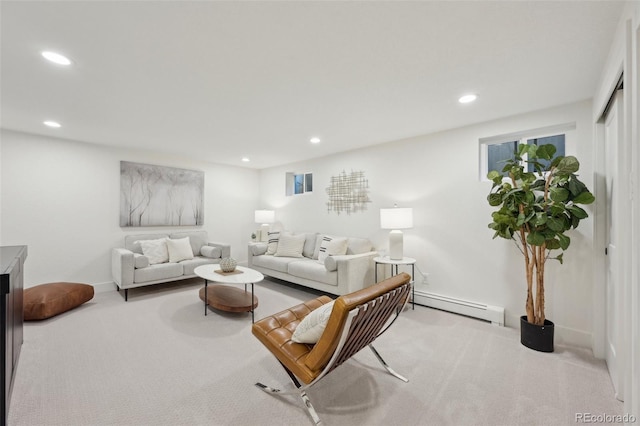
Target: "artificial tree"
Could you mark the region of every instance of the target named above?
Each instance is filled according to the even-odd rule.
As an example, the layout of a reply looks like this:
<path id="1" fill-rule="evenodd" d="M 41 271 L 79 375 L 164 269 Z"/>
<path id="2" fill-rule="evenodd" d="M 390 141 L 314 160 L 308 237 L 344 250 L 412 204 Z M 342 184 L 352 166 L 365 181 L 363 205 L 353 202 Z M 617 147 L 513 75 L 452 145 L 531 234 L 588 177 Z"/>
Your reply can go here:
<path id="1" fill-rule="evenodd" d="M 548 259 L 553 259 L 563 262 L 563 254 L 570 245 L 570 238 L 566 233 L 573 228 L 577 228 L 581 220 L 588 217 L 587 212 L 578 205 L 594 203 L 595 198 L 583 182 L 578 179 L 579 161 L 573 156 L 555 156 L 556 146 L 550 145 L 519 144 L 513 158 L 505 162 L 502 172 L 490 171 L 487 176 L 493 183 L 488 199 L 489 205 L 500 208 L 492 214 L 492 221 L 488 226 L 495 231 L 493 238 L 500 237 L 512 240 L 520 250 L 524 258 L 527 285 L 526 316 L 529 323 L 543 326 L 545 322 L 545 299 L 544 290 L 545 264 Z M 558 255 L 552 256 L 553 250 L 561 250 Z M 529 171 L 530 164 L 534 171 Z"/>

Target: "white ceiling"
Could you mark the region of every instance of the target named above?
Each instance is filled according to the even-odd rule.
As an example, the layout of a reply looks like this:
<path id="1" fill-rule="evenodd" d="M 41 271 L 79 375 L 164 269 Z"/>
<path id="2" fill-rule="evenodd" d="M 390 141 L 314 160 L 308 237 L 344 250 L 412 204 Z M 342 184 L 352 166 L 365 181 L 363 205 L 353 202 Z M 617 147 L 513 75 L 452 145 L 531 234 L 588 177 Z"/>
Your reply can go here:
<path id="1" fill-rule="evenodd" d="M 611 1 L 469 1 L 282 2 L 92 1 L 1 1 L 1 127 L 79 141 L 191 155 L 203 160 L 246 167 L 265 168 L 591 98 L 623 8 L 623 2 Z M 64 68 L 48 63 L 39 55 L 42 50 L 56 50 L 72 58 L 74 65 Z M 456 99 L 467 92 L 476 92 L 480 98 L 473 104 L 461 105 Z M 46 119 L 59 121 L 64 127 L 52 130 L 41 124 Z M 323 139 L 318 145 L 308 143 L 312 135 Z M 251 157 L 251 163 L 240 162 L 242 156 Z"/>

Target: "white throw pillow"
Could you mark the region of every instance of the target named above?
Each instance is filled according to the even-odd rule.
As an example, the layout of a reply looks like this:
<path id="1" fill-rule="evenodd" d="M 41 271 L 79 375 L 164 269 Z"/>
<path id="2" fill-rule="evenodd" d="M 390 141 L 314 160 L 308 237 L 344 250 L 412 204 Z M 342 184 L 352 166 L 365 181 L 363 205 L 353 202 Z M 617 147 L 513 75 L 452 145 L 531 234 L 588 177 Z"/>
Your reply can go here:
<path id="1" fill-rule="evenodd" d="M 169 262 L 176 263 L 183 260 L 188 260 L 194 257 L 192 248 L 190 242 L 189 237 L 186 237 L 178 239 L 167 239 L 166 242 L 169 255 Z"/>
<path id="2" fill-rule="evenodd" d="M 135 241 L 140 244 L 142 251 L 145 256 L 149 258 L 149 263 L 150 265 L 168 262 L 169 256 L 166 242 L 166 238 L 162 238 L 158 239 L 152 240 L 147 240 Z"/>
<path id="3" fill-rule="evenodd" d="M 324 264 L 326 258 L 331 255 L 345 255 L 347 250 L 348 244 L 348 238 L 341 238 L 325 236 L 324 235 L 322 243 L 321 242 L 318 257 L 318 262 Z"/>
<path id="4" fill-rule="evenodd" d="M 331 314 L 334 303 L 334 301 L 332 301 L 314 310 L 305 317 L 297 326 L 291 338 L 294 342 L 301 343 L 315 344 L 320 338 L 325 329 Z"/>
<path id="5" fill-rule="evenodd" d="M 202 256 L 210 258 L 220 258 L 221 256 L 221 249 L 218 247 L 216 247 L 205 245 L 203 247 L 202 245 L 200 252 Z"/>
<path id="6" fill-rule="evenodd" d="M 294 235 L 288 233 L 284 233 L 280 236 L 275 255 L 277 257 L 302 257 L 302 253 L 305 242 L 306 237 L 304 234 Z"/>
<path id="7" fill-rule="evenodd" d="M 275 231 L 271 232 L 268 232 L 268 246 L 266 254 L 269 255 L 273 255 L 276 253 L 279 241 L 280 235 L 280 231 Z"/>
<path id="8" fill-rule="evenodd" d="M 144 254 L 134 253 L 134 264 L 136 269 L 141 269 L 149 266 L 150 265 L 149 258 L 143 255 Z"/>

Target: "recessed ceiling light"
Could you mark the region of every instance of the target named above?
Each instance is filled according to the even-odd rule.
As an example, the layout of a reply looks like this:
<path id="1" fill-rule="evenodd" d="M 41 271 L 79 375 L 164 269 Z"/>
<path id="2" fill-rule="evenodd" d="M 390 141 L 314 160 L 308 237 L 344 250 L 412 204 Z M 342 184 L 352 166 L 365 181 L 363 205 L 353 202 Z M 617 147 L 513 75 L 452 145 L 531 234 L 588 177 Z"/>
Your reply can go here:
<path id="1" fill-rule="evenodd" d="M 458 101 L 461 103 L 469 103 L 474 101 L 477 99 L 477 95 L 473 94 L 468 94 L 461 97 L 460 97 Z"/>
<path id="2" fill-rule="evenodd" d="M 240 160 L 243 162 L 250 162 L 250 159 L 248 157 L 244 157 Z"/>
<path id="3" fill-rule="evenodd" d="M 44 121 L 43 124 L 49 127 L 56 128 L 60 128 L 61 126 L 61 124 L 57 122 L 48 120 L 46 121 Z"/>
<path id="4" fill-rule="evenodd" d="M 316 144 L 321 142 L 320 138 L 316 137 L 312 137 L 310 140 L 311 143 Z"/>
<path id="5" fill-rule="evenodd" d="M 47 51 L 42 51 L 42 56 L 46 59 L 57 64 L 62 65 L 70 65 L 72 61 L 65 56 L 55 52 Z"/>

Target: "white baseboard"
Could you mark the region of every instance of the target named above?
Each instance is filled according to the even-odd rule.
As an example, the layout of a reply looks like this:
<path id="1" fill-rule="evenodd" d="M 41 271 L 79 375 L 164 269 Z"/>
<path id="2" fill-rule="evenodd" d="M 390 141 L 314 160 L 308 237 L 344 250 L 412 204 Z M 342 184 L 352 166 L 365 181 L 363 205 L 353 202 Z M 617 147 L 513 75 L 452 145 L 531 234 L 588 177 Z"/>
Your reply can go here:
<path id="1" fill-rule="evenodd" d="M 495 325 L 504 326 L 504 308 L 465 300 L 437 294 L 423 291 L 415 289 L 415 302 L 418 304 L 459 314 L 488 321 Z"/>
<path id="2" fill-rule="evenodd" d="M 94 288 L 94 293 L 98 293 L 110 291 L 114 291 L 117 289 L 117 285 L 112 281 L 108 282 L 98 283 L 92 284 Z"/>

